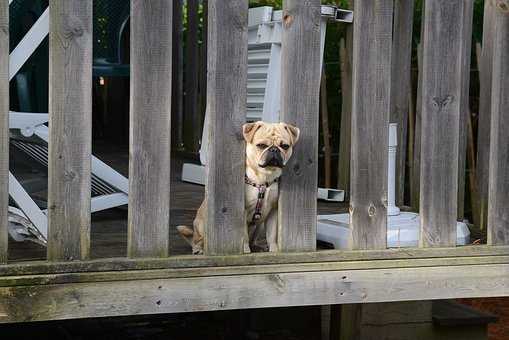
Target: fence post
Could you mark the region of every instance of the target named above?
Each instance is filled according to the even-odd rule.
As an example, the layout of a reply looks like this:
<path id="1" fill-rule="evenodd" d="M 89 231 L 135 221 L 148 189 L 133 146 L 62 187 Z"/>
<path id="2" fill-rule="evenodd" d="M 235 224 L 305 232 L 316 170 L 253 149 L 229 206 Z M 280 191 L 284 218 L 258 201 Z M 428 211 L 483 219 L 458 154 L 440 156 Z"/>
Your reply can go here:
<path id="1" fill-rule="evenodd" d="M 414 5 L 414 0 L 396 0 L 394 6 L 394 23 L 392 48 L 391 95 L 390 123 L 398 123 L 398 148 L 396 164 L 396 203 L 401 207 L 404 203 L 404 195 L 406 167 L 408 119 L 409 113 L 409 97 L 411 93 L 411 66 L 412 36 Z"/>
<path id="2" fill-rule="evenodd" d="M 320 0 L 303 1 L 299 0 L 285 0 L 283 4 L 282 60 L 281 117 L 281 121 L 293 124 L 301 130 L 300 139 L 284 172 L 280 187 L 278 217 L 279 221 L 278 243 L 281 251 L 311 251 L 316 249 L 316 233 L 318 157 L 319 99 L 321 69 L 320 40 Z"/>
<path id="3" fill-rule="evenodd" d="M 479 104 L 479 110 L 477 142 L 477 167 L 476 171 L 480 213 L 479 217 L 480 227 L 485 229 L 487 220 L 488 188 L 490 145 L 491 100 L 492 96 L 493 55 L 494 19 L 494 1 L 486 0 L 484 6 L 483 31 L 481 61 L 479 68 L 479 81 L 480 85 Z"/>
<path id="4" fill-rule="evenodd" d="M 171 108 L 172 50 L 172 2 L 168 0 L 131 0 L 131 74 L 130 85 L 131 89 L 130 126 L 129 194 L 128 231 L 128 256 L 133 257 L 164 257 L 168 255 L 169 239 L 170 185 Z"/>
<path id="5" fill-rule="evenodd" d="M 509 89 L 509 1 L 505 0 L 495 0 L 493 19 L 494 23 L 493 56 L 493 73 L 491 107 L 491 135 L 490 156 L 488 224 L 488 244 L 495 245 L 509 245 L 509 224 L 507 219 L 508 213 L 509 189 L 508 175 L 509 161 Z"/>
<path id="6" fill-rule="evenodd" d="M 49 81 L 50 86 L 49 95 L 49 141 L 48 174 L 49 185 L 48 200 L 48 245 L 47 254 L 49 260 L 71 260 L 86 259 L 89 255 L 90 235 L 91 169 L 92 74 L 92 1 L 68 0 L 55 0 L 50 2 L 49 58 L 50 62 Z"/>
<path id="7" fill-rule="evenodd" d="M 9 9 L 9 4 L 8 0 L 0 0 L 0 264 L 7 262 L 8 254 L 8 203 L 9 197 L 8 193 L 9 149 L 9 131 L 8 126 L 9 104 Z"/>
<path id="8" fill-rule="evenodd" d="M 420 207 L 421 229 L 420 245 L 424 247 L 452 246 L 456 245 L 458 176 L 459 127 L 462 92 L 462 45 L 463 33 L 465 0 L 442 1 L 438 0 L 427 0 L 425 5 L 423 47 L 422 110 L 420 196 Z"/>
<path id="9" fill-rule="evenodd" d="M 358 1 L 355 5 L 353 62 L 353 93 L 351 182 L 350 217 L 352 233 L 351 247 L 355 249 L 386 249 L 387 208 L 387 175 L 388 153 L 388 132 L 390 105 L 392 31 L 392 20 L 393 4 L 391 0 L 378 0 L 374 1 Z"/>
<path id="10" fill-rule="evenodd" d="M 221 254 L 238 254 L 243 252 L 244 231 L 245 223 L 244 205 L 245 145 L 243 141 L 242 128 L 246 118 L 247 66 L 248 0 L 208 0 L 208 59 L 207 108 L 210 121 L 210 130 L 207 183 L 207 207 L 208 215 L 205 230 L 205 252 L 212 255 Z"/>

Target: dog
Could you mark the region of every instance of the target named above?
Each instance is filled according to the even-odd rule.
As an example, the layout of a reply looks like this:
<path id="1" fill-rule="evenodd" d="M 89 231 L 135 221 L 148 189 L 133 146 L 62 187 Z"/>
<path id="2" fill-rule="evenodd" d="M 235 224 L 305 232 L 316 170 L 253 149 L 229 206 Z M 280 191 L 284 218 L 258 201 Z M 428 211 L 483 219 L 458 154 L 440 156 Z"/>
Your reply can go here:
<path id="1" fill-rule="evenodd" d="M 263 250 L 274 252 L 278 251 L 277 236 L 278 228 L 277 215 L 279 188 L 279 179 L 285 166 L 292 155 L 293 149 L 299 139 L 300 131 L 297 127 L 284 123 L 267 123 L 260 121 L 243 125 L 243 134 L 246 144 L 246 161 L 245 184 L 243 190 L 245 190 L 245 211 L 246 221 L 243 245 L 245 254 L 251 252 L 251 247 L 257 244 L 261 229 L 265 231 L 266 246 L 262 246 Z M 207 222 L 207 202 L 205 198 L 198 210 L 193 223 L 193 228 L 186 226 L 178 226 L 177 229 L 181 236 L 191 245 L 193 254 L 203 254 L 204 240 L 204 229 Z"/>

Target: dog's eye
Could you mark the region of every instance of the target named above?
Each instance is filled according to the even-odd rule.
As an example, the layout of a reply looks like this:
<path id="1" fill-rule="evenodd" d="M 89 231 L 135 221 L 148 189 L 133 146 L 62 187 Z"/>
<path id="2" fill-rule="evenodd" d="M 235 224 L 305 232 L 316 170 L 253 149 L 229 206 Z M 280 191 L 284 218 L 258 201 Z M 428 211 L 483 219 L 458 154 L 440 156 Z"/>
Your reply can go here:
<path id="1" fill-rule="evenodd" d="M 269 146 L 268 145 L 261 143 L 260 143 L 256 145 L 256 146 L 261 149 L 265 149 Z"/>
<path id="2" fill-rule="evenodd" d="M 285 150 L 288 150 L 290 146 L 291 145 L 285 144 L 281 144 L 281 148 Z"/>

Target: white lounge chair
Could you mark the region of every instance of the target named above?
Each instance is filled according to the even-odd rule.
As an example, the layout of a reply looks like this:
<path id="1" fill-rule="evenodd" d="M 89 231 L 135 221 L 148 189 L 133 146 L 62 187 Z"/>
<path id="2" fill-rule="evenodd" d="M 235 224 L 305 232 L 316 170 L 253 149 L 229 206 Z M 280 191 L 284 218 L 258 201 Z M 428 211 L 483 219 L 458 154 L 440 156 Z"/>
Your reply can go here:
<path id="1" fill-rule="evenodd" d="M 17 207 L 10 207 L 10 234 L 15 240 L 21 241 L 28 239 L 42 244 L 46 244 L 47 232 L 47 221 L 46 210 L 41 209 L 16 177 L 10 171 L 9 176 L 9 193 L 11 198 L 15 203 Z M 9 126 L 14 136 L 21 136 L 25 138 L 11 138 L 11 145 L 22 151 L 41 164 L 47 167 L 48 149 L 48 113 L 9 112 Z M 94 156 L 93 155 L 91 160 L 92 172 L 92 186 L 91 211 L 95 212 L 128 204 L 128 179 Z M 13 79 L 21 68 L 49 33 L 49 9 L 47 8 L 11 53 L 9 63 L 9 80 Z M 10 5 L 13 0 L 9 0 Z"/>

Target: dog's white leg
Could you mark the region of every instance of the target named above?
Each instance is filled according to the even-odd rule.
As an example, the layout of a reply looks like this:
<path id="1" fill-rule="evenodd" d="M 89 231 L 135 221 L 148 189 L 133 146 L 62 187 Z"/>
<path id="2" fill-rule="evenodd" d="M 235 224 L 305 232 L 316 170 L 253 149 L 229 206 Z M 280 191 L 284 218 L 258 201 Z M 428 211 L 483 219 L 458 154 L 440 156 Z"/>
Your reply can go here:
<path id="1" fill-rule="evenodd" d="M 276 252 L 278 251 L 277 236 L 278 222 L 277 217 L 277 209 L 273 209 L 269 214 L 266 219 L 265 221 L 266 235 L 266 239 L 269 246 L 269 251 L 272 252 Z"/>
<path id="2" fill-rule="evenodd" d="M 250 238 L 249 227 L 249 223 L 246 223 L 244 233 L 243 248 L 244 246 L 244 253 L 251 253 L 251 251 L 249 243 Z M 248 221 L 247 217 L 247 213 L 246 216 L 246 221 Z"/>

